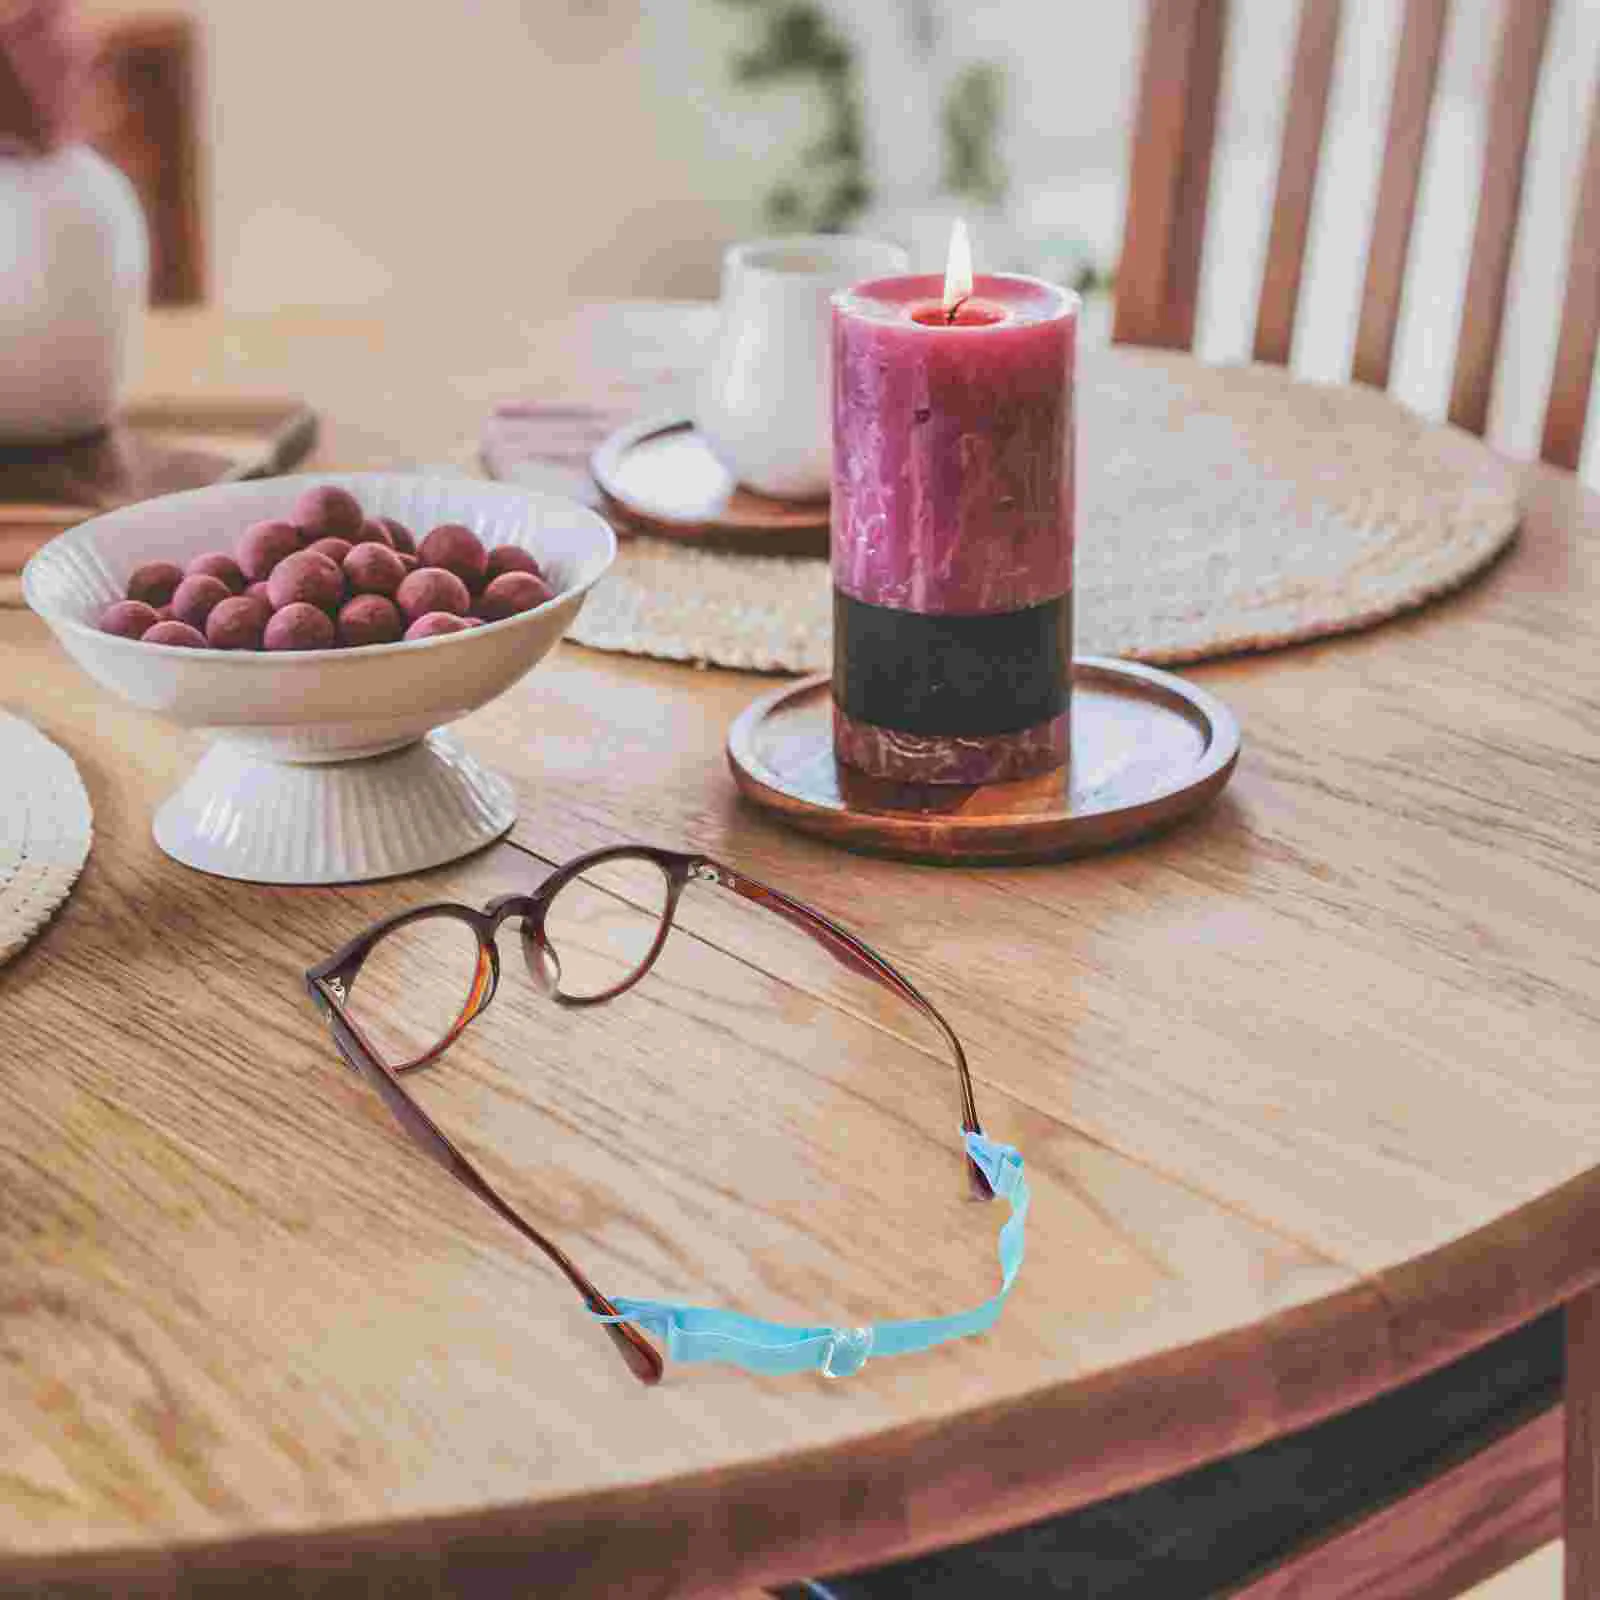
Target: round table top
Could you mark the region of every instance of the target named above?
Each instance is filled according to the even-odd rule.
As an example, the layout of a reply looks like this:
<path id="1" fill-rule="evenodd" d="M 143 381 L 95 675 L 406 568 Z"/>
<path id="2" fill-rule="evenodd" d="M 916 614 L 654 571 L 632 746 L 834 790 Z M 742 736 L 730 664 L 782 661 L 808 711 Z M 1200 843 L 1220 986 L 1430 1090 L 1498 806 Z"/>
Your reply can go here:
<path id="1" fill-rule="evenodd" d="M 727 725 L 770 681 L 565 648 L 459 731 L 517 784 L 522 812 L 510 841 L 422 881 L 295 892 L 211 880 L 167 861 L 150 839 L 151 810 L 195 760 L 199 742 L 97 690 L 14 601 L 0 608 L 7 700 L 78 760 L 98 819 L 94 856 L 57 922 L 0 978 L 0 1587 L 43 1579 L 96 1594 L 223 1574 L 342 1570 L 455 1588 L 513 1573 L 534 1592 L 615 1594 L 646 1573 L 698 1593 L 859 1565 L 1061 1510 L 1251 1445 L 1402 1382 L 1600 1280 L 1600 1019 L 1594 929 L 1600 925 L 1600 501 L 1560 473 L 1530 467 L 1523 537 L 1479 583 L 1423 612 L 1357 637 L 1192 670 L 1239 715 L 1245 748 L 1231 788 L 1205 817 L 1141 848 L 1054 866 L 956 871 L 861 858 L 795 834 L 741 803 L 723 762 Z M 817 905 L 904 966 L 965 1041 L 987 1129 L 1026 1155 L 1034 1196 L 1026 1267 L 991 1332 L 831 1382 L 684 1365 L 642 1390 L 542 1258 L 414 1151 L 335 1056 L 301 989 L 301 971 L 388 910 L 438 898 L 484 902 L 588 847 L 634 838 L 704 851 Z M 993 1292 L 996 1211 L 975 1206 L 961 1181 L 955 1090 L 938 1050 L 776 919 L 694 885 L 659 970 L 621 1001 L 575 1013 L 548 1006 L 510 969 L 475 1051 L 438 1069 L 431 1105 L 609 1293 L 684 1298 L 782 1318 L 847 1322 L 963 1309 Z M 302 393 L 325 415 L 323 464 L 443 460 L 493 401 L 516 393 L 661 407 L 694 360 L 704 312 L 612 305 L 530 319 L 187 314 L 152 319 L 146 389 Z"/>

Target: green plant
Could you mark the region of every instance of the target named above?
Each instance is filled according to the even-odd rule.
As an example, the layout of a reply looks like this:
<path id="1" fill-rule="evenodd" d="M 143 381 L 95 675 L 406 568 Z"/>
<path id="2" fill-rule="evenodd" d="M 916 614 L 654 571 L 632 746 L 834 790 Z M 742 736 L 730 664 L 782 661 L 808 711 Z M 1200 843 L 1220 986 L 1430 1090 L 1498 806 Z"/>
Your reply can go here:
<path id="1" fill-rule="evenodd" d="M 761 28 L 755 47 L 734 59 L 734 81 L 754 85 L 786 80 L 814 80 L 821 94 L 825 116 L 822 134 L 803 151 L 803 172 L 796 180 L 779 185 L 768 195 L 765 208 L 774 225 L 806 231 L 837 232 L 849 226 L 871 198 L 863 153 L 861 92 L 852 51 L 819 4 L 809 0 L 723 0 L 754 14 Z"/>
<path id="2" fill-rule="evenodd" d="M 995 63 L 979 62 L 965 66 L 948 87 L 941 113 L 944 153 L 943 185 L 950 194 L 968 197 L 991 207 L 1004 200 L 1006 185 L 998 154 L 997 145 L 1005 93 L 1004 70 Z"/>

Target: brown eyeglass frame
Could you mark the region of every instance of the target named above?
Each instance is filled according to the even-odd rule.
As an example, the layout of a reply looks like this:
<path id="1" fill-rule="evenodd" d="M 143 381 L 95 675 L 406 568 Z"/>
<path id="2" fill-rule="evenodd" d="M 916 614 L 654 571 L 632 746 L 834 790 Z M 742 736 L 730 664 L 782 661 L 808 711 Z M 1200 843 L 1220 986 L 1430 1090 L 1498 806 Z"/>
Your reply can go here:
<path id="1" fill-rule="evenodd" d="M 495 935 L 505 921 L 520 917 L 526 965 L 537 986 L 560 1005 L 579 1006 L 602 1003 L 625 993 L 652 968 L 671 929 L 682 892 L 691 880 L 717 885 L 778 914 L 812 938 L 844 966 L 901 996 L 932 1021 L 948 1043 L 958 1068 L 964 1131 L 982 1134 L 968 1066 L 959 1039 L 938 1010 L 884 958 L 832 920 L 779 891 L 704 856 L 639 845 L 621 845 L 586 853 L 558 868 L 532 893 L 498 897 L 480 911 L 459 903 L 435 902 L 382 920 L 305 974 L 306 986 L 348 1065 L 374 1088 L 401 1127 L 419 1147 L 556 1264 L 592 1312 L 617 1318 L 615 1306 L 561 1248 L 526 1221 L 494 1188 L 404 1088 L 400 1076 L 434 1063 L 493 999 L 501 975 Z M 348 1014 L 344 1000 L 370 953 L 386 935 L 410 923 L 440 915 L 459 920 L 473 930 L 478 944 L 477 970 L 463 1008 L 444 1038 L 425 1054 L 397 1066 L 386 1061 Z M 559 959 L 544 935 L 548 906 L 568 882 L 597 865 L 620 859 L 645 859 L 661 869 L 669 886 L 657 936 L 645 959 L 623 982 L 600 994 L 578 998 L 559 992 Z M 661 1355 L 642 1331 L 629 1321 L 601 1323 L 633 1374 L 647 1385 L 658 1382 L 664 1369 Z M 969 1181 L 978 1196 L 992 1199 L 992 1189 L 980 1166 L 968 1156 Z"/>

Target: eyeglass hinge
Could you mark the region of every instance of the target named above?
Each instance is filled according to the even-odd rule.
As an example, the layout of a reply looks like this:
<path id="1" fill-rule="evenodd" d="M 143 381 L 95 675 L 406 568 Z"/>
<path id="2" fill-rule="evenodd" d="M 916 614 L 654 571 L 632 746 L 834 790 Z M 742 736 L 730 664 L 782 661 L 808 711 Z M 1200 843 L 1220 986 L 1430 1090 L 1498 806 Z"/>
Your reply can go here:
<path id="1" fill-rule="evenodd" d="M 330 993 L 342 1004 L 347 1001 L 347 992 L 343 981 L 338 977 L 333 977 L 325 981 Z"/>
<path id="2" fill-rule="evenodd" d="M 720 871 L 712 864 L 708 862 L 698 862 L 690 868 L 690 876 L 701 881 L 721 885 L 726 881 Z"/>

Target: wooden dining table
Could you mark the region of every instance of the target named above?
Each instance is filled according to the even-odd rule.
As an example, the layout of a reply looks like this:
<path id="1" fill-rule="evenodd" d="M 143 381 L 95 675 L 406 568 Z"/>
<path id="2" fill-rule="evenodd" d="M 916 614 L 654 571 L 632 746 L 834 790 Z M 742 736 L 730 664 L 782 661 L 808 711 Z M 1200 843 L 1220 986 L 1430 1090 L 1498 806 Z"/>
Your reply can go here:
<path id="1" fill-rule="evenodd" d="M 1569 475 L 1530 465 L 1520 539 L 1466 590 L 1367 633 L 1187 669 L 1238 714 L 1244 749 L 1230 788 L 1202 817 L 1136 847 L 1055 865 L 962 869 L 871 859 L 795 834 L 739 798 L 724 759 L 728 725 L 772 680 L 566 646 L 458 729 L 465 744 L 515 782 L 520 817 L 503 843 L 415 879 L 316 890 L 226 882 L 169 861 L 151 839 L 152 810 L 196 760 L 201 741 L 91 684 L 11 589 L 0 608 L 0 699 L 73 755 L 95 810 L 93 853 L 71 897 L 35 943 L 0 971 L 0 1591 L 131 1595 L 216 1592 L 725 1595 L 949 1545 L 1160 1480 L 1348 1410 L 1592 1290 L 1600 1271 L 1600 504 Z M 992 1331 L 832 1381 L 682 1364 L 641 1388 L 543 1258 L 413 1149 L 335 1054 L 303 991 L 303 970 L 391 910 L 526 889 L 574 853 L 633 839 L 706 853 L 817 906 L 897 962 L 948 1016 L 967 1049 L 986 1128 L 1024 1153 L 1033 1193 L 1025 1267 Z M 857 1321 L 958 1310 L 994 1293 L 999 1215 L 962 1183 L 955 1082 L 938 1048 L 783 923 L 694 885 L 659 970 L 622 1000 L 573 1013 L 548 1005 L 511 965 L 471 1063 L 439 1066 L 429 1092 L 506 1189 L 613 1294 L 668 1296 L 792 1320 Z M 640 304 L 549 307 L 524 315 L 392 305 L 377 310 L 153 315 L 139 384 L 161 395 L 298 394 L 323 418 L 314 467 L 457 463 L 491 404 L 506 397 L 659 408 L 681 392 L 706 333 L 705 308 Z M 1594 1316 L 1573 1315 L 1567 1428 L 1591 1426 Z M 1507 1474 L 1512 1503 L 1554 1536 L 1560 1495 Z"/>

